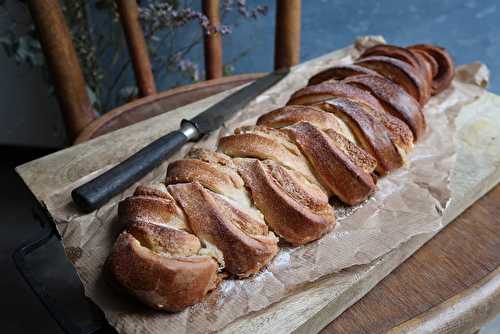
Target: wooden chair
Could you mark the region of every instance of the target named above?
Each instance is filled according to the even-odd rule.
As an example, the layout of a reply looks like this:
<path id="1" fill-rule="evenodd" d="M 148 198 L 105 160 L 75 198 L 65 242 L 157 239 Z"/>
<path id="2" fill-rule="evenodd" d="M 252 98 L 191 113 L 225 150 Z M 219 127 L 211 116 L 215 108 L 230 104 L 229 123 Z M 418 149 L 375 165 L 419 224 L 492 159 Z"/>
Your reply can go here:
<path id="1" fill-rule="evenodd" d="M 500 199 L 500 186 L 475 204 L 376 286 L 373 290 L 324 329 L 323 333 L 382 333 L 392 329 L 396 332 L 473 332 L 500 310 L 500 223 L 498 216 L 498 203 Z M 157 92 L 142 30 L 138 20 L 138 11 L 136 0 L 118 0 L 120 16 L 125 33 L 141 98 L 115 109 L 98 118 L 92 108 L 85 89 L 85 83 L 67 26 L 57 0 L 30 0 L 30 6 L 54 82 L 69 134 L 76 144 L 114 130 L 254 80 L 264 74 L 250 74 L 222 77 L 222 45 L 221 36 L 217 34 L 205 37 L 204 44 L 207 81 L 181 87 L 164 92 Z M 275 51 L 275 68 L 297 64 L 299 60 L 300 30 L 300 0 L 277 0 Z M 219 0 L 204 0 L 203 11 L 215 25 L 219 24 Z"/>
<path id="2" fill-rule="evenodd" d="M 75 49 L 58 0 L 30 0 L 29 5 L 39 36 L 47 63 L 52 76 L 60 106 L 70 139 L 78 143 L 170 110 L 185 104 L 189 101 L 200 99 L 254 80 L 264 74 L 237 75 L 223 78 L 222 47 L 222 39 L 219 33 L 205 35 L 204 41 L 205 61 L 207 81 L 182 87 L 161 93 L 157 92 L 146 43 L 138 17 L 139 12 L 136 0 L 117 0 L 118 9 L 133 66 L 136 81 L 141 99 L 112 110 L 98 119 L 87 94 L 84 78 Z M 300 46 L 300 20 L 301 0 L 277 0 L 275 51 L 275 68 L 295 65 L 299 62 Z M 219 8 L 219 0 L 202 0 L 203 11 L 214 27 L 220 25 Z M 160 109 L 146 107 L 168 100 Z"/>

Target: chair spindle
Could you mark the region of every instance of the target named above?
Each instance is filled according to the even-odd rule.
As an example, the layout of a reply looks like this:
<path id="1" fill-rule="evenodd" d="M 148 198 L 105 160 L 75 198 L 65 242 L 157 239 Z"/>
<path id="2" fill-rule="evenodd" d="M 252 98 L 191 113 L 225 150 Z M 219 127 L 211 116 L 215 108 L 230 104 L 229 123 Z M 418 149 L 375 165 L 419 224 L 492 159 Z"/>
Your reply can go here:
<path id="1" fill-rule="evenodd" d="M 92 107 L 91 101 L 87 93 L 85 79 L 79 61 L 77 54 L 72 41 L 71 35 L 58 0 L 30 0 L 28 2 L 30 11 L 37 29 L 38 34 L 55 89 L 68 133 L 68 137 L 72 140 L 90 123 L 98 117 Z"/>
<path id="2" fill-rule="evenodd" d="M 276 70 L 284 67 L 289 67 L 298 64 L 300 61 L 300 42 L 301 20 L 301 0 L 277 0 L 275 39 L 275 57 L 274 66 Z"/>
<path id="3" fill-rule="evenodd" d="M 223 77 L 222 41 L 222 37 L 220 32 L 213 32 L 209 34 L 205 33 L 204 40 L 204 48 L 206 79 L 213 79 Z M 202 0 L 202 7 L 204 15 L 208 17 L 211 27 L 219 27 L 220 25 L 219 0 Z"/>
<path id="4" fill-rule="evenodd" d="M 142 28 L 139 19 L 139 10 L 136 0 L 117 0 L 118 9 L 121 22 L 125 33 L 126 39 L 133 65 L 134 72 L 138 87 L 140 96 L 146 96 L 156 94 L 157 91 L 153 74 L 147 46 Z"/>

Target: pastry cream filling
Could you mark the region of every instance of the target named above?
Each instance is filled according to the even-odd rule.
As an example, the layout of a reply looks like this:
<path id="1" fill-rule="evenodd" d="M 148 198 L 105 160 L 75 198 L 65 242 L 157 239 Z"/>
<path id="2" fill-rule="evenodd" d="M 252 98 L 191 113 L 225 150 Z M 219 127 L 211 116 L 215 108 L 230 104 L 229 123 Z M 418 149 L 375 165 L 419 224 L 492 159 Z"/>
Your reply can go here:
<path id="1" fill-rule="evenodd" d="M 232 204 L 237 203 L 246 207 L 252 207 L 253 205 L 248 193 L 244 186 L 240 188 L 224 186 L 223 189 L 209 189 L 216 193 L 222 195 L 226 200 L 231 201 Z"/>
<path id="2" fill-rule="evenodd" d="M 191 231 L 185 220 L 175 216 L 173 217 L 172 217 L 168 225 L 167 226 L 175 229 L 180 230 L 191 232 Z"/>
<path id="3" fill-rule="evenodd" d="M 339 124 L 339 130 L 338 132 L 348 139 L 350 141 L 358 146 L 362 147 L 352 131 L 346 123 L 346 122 L 336 115 L 332 113 L 331 113 L 337 120 Z"/>
<path id="4" fill-rule="evenodd" d="M 148 187 L 149 187 L 164 193 L 168 193 L 167 190 L 166 186 L 163 183 L 159 182 L 153 182 L 148 185 Z"/>
<path id="5" fill-rule="evenodd" d="M 264 223 L 264 216 L 254 205 L 252 200 L 248 197 L 246 199 L 246 203 L 242 203 L 234 200 L 232 198 L 222 197 L 234 207 L 248 215 L 254 219 L 262 223 Z"/>
<path id="6" fill-rule="evenodd" d="M 299 166 L 304 168 L 297 168 L 297 166 L 287 164 L 286 161 L 277 160 L 272 157 L 268 157 L 258 160 L 266 160 L 266 159 L 274 161 L 286 168 L 297 172 L 304 176 L 308 181 L 322 187 L 321 184 L 314 175 L 313 170 L 308 160 L 304 156 L 296 144 L 284 138 L 287 135 L 280 133 L 282 132 L 277 132 L 276 135 L 252 127 L 248 127 L 242 130 L 243 133 L 253 133 L 257 135 L 277 141 L 278 143 L 295 157 L 301 160 L 294 160 L 298 164 L 303 164 Z M 269 131 L 279 131 L 271 128 Z M 306 171 L 309 171 L 309 175 L 308 175 Z"/>
<path id="7" fill-rule="evenodd" d="M 186 218 L 182 210 L 175 204 L 176 210 L 177 212 L 170 217 L 168 224 L 156 224 L 158 225 L 167 226 L 174 229 L 184 231 L 191 232 L 190 228 L 187 223 Z M 171 196 L 166 187 L 164 183 L 158 182 L 153 182 L 148 185 L 148 187 Z M 153 221 L 149 223 L 154 223 Z"/>
<path id="8" fill-rule="evenodd" d="M 330 99 L 333 96 L 330 94 L 313 94 L 305 96 L 294 99 L 291 101 L 294 106 L 296 104 L 301 105 L 310 105 Z"/>
<path id="9" fill-rule="evenodd" d="M 198 254 L 208 256 L 213 258 L 219 263 L 220 267 L 222 270 L 225 266 L 224 256 L 221 250 L 215 246 L 215 245 L 210 242 L 206 240 L 200 239 L 203 245 L 203 248 L 201 248 Z"/>
<path id="10" fill-rule="evenodd" d="M 408 163 L 408 161 L 407 152 L 403 149 L 397 145 L 395 145 L 396 148 L 403 161 L 403 165 L 407 165 Z"/>

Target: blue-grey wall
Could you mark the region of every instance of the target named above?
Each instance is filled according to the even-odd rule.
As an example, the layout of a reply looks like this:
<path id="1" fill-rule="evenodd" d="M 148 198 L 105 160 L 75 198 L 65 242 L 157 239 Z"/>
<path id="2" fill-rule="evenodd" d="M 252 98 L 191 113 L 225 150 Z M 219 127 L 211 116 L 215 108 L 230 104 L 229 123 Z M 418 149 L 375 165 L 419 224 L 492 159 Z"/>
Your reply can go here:
<path id="1" fill-rule="evenodd" d="M 382 34 L 389 43 L 404 45 L 423 42 L 437 43 L 449 49 L 458 64 L 468 63 L 479 60 L 487 64 L 492 72 L 491 90 L 500 94 L 500 3 L 495 0 L 468 1 L 450 0 L 445 1 L 427 0 L 410 1 L 396 0 L 304 0 L 302 18 L 302 59 L 306 60 L 352 43 L 356 36 L 370 34 Z M 0 144 L 6 143 L 43 146 L 54 146 L 63 145 L 64 139 L 60 117 L 53 99 L 47 94 L 45 85 L 39 73 L 30 71 L 22 67 L 17 67 L 0 52 L 0 70 L 2 74 L 0 97 L 1 104 L 0 113 Z M 224 38 L 224 59 L 226 64 L 246 50 L 249 54 L 235 62 L 235 73 L 241 73 L 271 71 L 273 62 L 274 24 L 275 11 L 274 0 L 263 1 L 248 1 L 248 5 L 267 4 L 270 9 L 266 17 L 250 23 L 240 20 L 240 24 L 231 35 Z M 156 79 L 163 90 L 173 83 L 171 78 L 167 76 Z M 203 65 L 201 48 L 196 48 L 191 59 Z"/>

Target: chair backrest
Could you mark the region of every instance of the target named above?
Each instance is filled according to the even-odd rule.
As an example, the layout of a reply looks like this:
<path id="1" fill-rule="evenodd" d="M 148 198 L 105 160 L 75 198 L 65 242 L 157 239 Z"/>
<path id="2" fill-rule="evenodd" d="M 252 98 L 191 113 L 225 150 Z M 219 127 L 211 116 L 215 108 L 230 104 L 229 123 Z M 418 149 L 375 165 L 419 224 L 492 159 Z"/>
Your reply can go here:
<path id="1" fill-rule="evenodd" d="M 97 118 L 88 95 L 84 78 L 71 36 L 58 0 L 29 0 L 29 7 L 33 17 L 56 92 L 70 138 L 74 139 L 84 128 Z M 139 20 L 139 9 L 136 0 L 116 0 L 121 23 L 123 27 L 133 67 L 138 90 L 141 97 L 152 95 L 157 93 L 146 42 Z M 275 69 L 292 66 L 299 62 L 300 54 L 300 22 L 301 0 L 276 0 L 277 6 L 276 12 L 275 57 L 274 65 Z M 205 70 L 207 79 L 214 79 L 222 77 L 223 73 L 222 50 L 222 38 L 220 33 L 205 34 L 204 41 Z M 202 0 L 203 13 L 207 16 L 212 26 L 220 26 L 220 8 L 219 0 Z"/>

